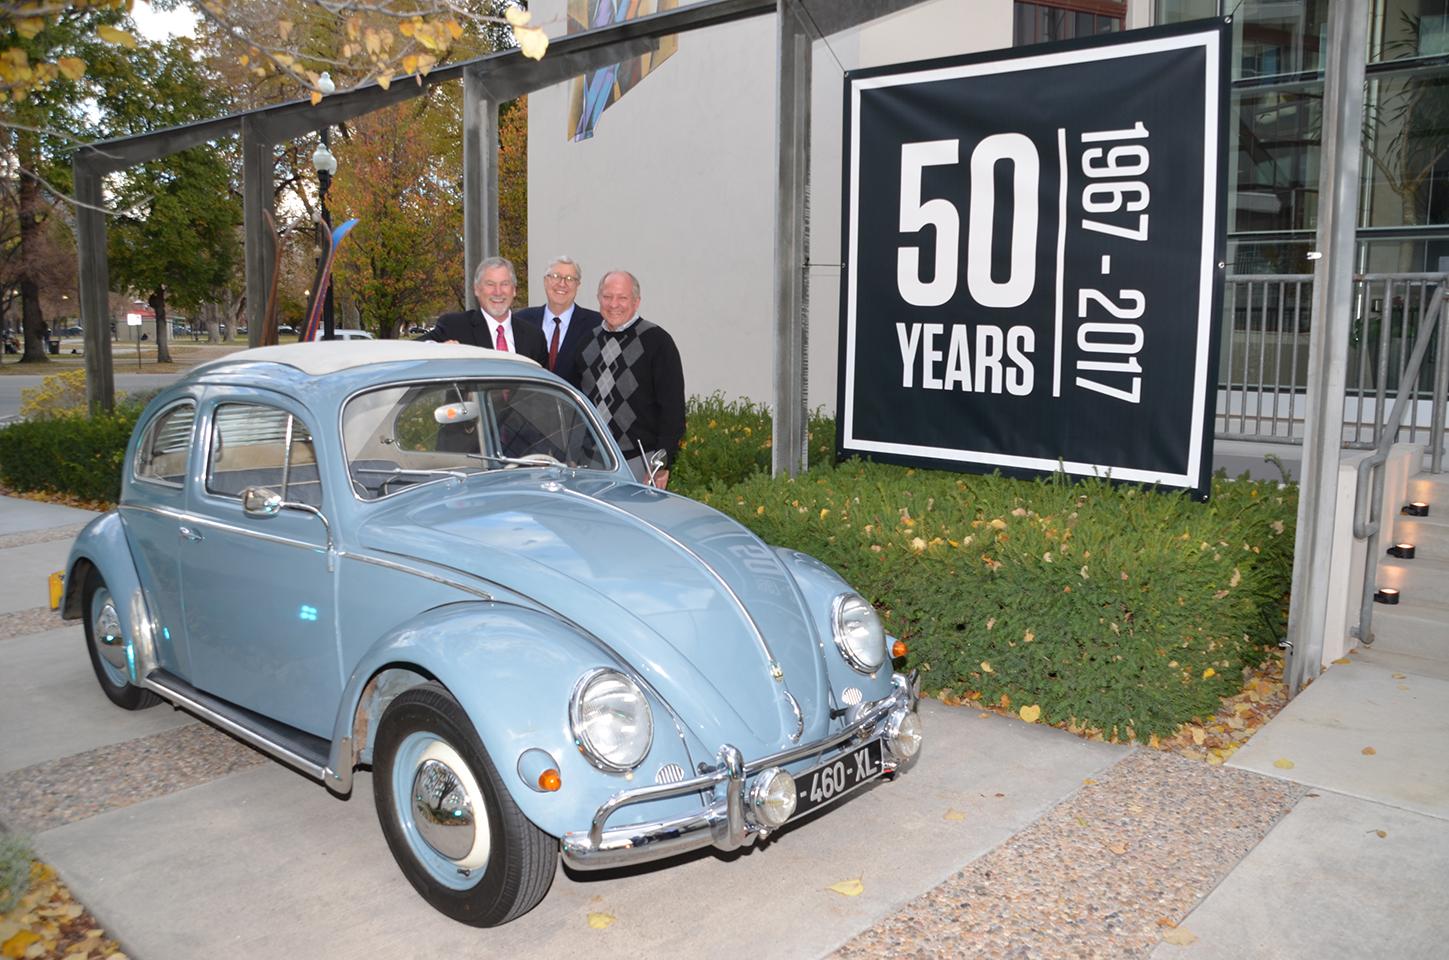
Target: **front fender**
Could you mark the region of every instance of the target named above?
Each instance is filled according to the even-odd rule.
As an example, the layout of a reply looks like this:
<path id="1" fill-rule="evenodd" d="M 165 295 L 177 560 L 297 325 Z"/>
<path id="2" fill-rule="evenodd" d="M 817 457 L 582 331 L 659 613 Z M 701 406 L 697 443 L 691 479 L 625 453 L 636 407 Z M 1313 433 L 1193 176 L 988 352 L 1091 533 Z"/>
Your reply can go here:
<path id="1" fill-rule="evenodd" d="M 336 721 L 331 768 L 335 782 L 349 784 L 352 761 L 370 756 L 377 725 L 386 703 L 412 683 L 409 676 L 430 677 L 443 684 L 466 711 L 505 786 L 523 813 L 544 831 L 557 837 L 571 830 L 586 829 L 597 807 L 618 791 L 655 782 L 659 769 L 673 764 L 684 775 L 692 774 L 691 753 L 702 753 L 667 704 L 622 661 L 574 626 L 539 611 L 495 601 L 458 602 L 428 611 L 377 641 L 354 667 L 348 679 Z M 593 767 L 577 748 L 569 724 L 569 698 L 580 676 L 594 667 L 612 667 L 636 678 L 650 703 L 654 727 L 653 745 L 644 761 L 629 775 L 610 774 Z M 552 793 L 539 792 L 532 783 L 540 771 L 523 754 L 543 750 L 559 771 L 563 788 Z M 679 798 L 640 810 L 640 822 L 698 807 L 698 800 Z"/>
<path id="2" fill-rule="evenodd" d="M 114 597 L 128 652 L 127 659 L 131 683 L 138 684 L 157 664 L 152 619 L 120 516 L 114 509 L 90 521 L 75 538 L 66 563 L 64 589 L 60 610 L 63 619 L 76 620 L 90 615 L 84 608 L 84 586 L 92 567 L 98 572 Z"/>

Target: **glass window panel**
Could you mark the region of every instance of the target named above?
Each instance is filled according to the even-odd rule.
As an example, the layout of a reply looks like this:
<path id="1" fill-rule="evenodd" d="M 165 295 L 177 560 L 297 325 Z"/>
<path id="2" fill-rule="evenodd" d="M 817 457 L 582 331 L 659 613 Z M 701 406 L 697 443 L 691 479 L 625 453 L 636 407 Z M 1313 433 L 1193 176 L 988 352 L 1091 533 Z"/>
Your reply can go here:
<path id="1" fill-rule="evenodd" d="M 226 496 L 239 497 L 247 487 L 260 486 L 280 493 L 284 500 L 321 506 L 322 499 L 316 459 L 310 433 L 303 423 L 284 410 L 257 404 L 222 404 L 214 412 L 211 455 L 207 475 L 207 491 Z M 291 444 L 286 443 L 290 426 Z"/>
<path id="2" fill-rule="evenodd" d="M 137 478 L 178 485 L 184 482 L 195 414 L 195 404 L 183 403 L 163 413 L 151 424 L 139 446 L 133 473 Z"/>
<path id="3" fill-rule="evenodd" d="M 1233 160 L 1233 178 L 1230 185 L 1229 231 L 1315 230 L 1320 151 L 1322 87 L 1318 85 L 1307 91 L 1250 91 L 1234 98 L 1233 116 L 1236 150 Z"/>
<path id="4" fill-rule="evenodd" d="M 1168 24 L 1212 17 L 1219 15 L 1218 0 L 1157 0 L 1154 10 L 1154 24 Z"/>
<path id="5" fill-rule="evenodd" d="M 1367 212 L 1363 226 L 1390 227 L 1449 223 L 1449 76 L 1416 74 L 1369 80 L 1365 110 L 1365 204 Z"/>
<path id="6" fill-rule="evenodd" d="M 1439 55 L 1449 53 L 1449 0 L 1376 0 L 1373 7 L 1370 35 L 1370 62 Z"/>
<path id="7" fill-rule="evenodd" d="M 1271 76 L 1321 70 L 1326 37 L 1329 0 L 1244 0 L 1234 17 L 1235 47 L 1240 53 L 1234 68 L 1234 78 Z"/>

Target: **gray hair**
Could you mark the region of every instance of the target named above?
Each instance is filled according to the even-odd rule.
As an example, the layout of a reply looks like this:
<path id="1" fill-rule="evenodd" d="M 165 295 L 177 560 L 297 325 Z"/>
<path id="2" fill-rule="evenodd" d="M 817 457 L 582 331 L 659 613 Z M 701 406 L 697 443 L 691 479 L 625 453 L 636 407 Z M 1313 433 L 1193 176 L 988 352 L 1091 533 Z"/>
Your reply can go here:
<path id="1" fill-rule="evenodd" d="M 617 274 L 627 276 L 631 282 L 633 298 L 637 299 L 641 299 L 641 288 L 638 280 L 631 272 L 624 270 L 609 270 L 602 275 L 597 290 L 597 294 L 601 296 L 604 285 L 610 277 Z"/>
<path id="2" fill-rule="evenodd" d="M 487 258 L 480 262 L 475 272 L 472 285 L 475 289 L 482 281 L 484 272 L 490 269 L 500 267 L 507 268 L 511 281 L 516 287 L 517 283 L 516 273 L 513 263 L 506 258 L 499 256 Z"/>
<path id="3" fill-rule="evenodd" d="M 582 279 L 583 273 L 582 268 L 578 261 L 572 257 L 567 255 L 560 255 L 549 260 L 549 267 L 561 263 L 573 266 L 579 274 L 580 282 Z"/>

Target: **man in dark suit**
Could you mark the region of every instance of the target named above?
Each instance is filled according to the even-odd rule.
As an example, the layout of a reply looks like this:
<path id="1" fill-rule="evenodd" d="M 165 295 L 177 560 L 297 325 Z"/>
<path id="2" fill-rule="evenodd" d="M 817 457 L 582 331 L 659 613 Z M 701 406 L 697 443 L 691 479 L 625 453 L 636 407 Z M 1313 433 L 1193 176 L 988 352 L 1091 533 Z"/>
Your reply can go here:
<path id="1" fill-rule="evenodd" d="M 577 362 L 579 350 L 591 337 L 602 321 L 600 313 L 575 304 L 582 277 L 581 268 L 577 261 L 567 256 L 560 256 L 552 261 L 544 278 L 547 305 L 526 308 L 515 313 L 515 319 L 539 327 L 548 345 L 548 368 L 575 386 L 579 385 L 581 372 Z"/>
<path id="2" fill-rule="evenodd" d="M 480 308 L 442 315 L 432 329 L 417 339 L 451 343 L 460 343 L 519 353 L 547 367 L 548 346 L 540 329 L 527 323 L 514 324 L 511 308 L 516 292 L 516 276 L 512 262 L 500 256 L 482 260 L 475 273 L 474 290 Z"/>

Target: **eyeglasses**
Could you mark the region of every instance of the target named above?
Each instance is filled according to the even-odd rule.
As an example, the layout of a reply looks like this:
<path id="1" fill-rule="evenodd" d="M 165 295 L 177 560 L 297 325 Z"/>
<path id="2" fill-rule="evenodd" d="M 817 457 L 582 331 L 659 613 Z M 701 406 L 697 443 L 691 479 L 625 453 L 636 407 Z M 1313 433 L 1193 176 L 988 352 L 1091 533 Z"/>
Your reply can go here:
<path id="1" fill-rule="evenodd" d="M 580 283 L 580 277 L 574 276 L 563 275 L 555 273 L 547 273 L 544 277 L 545 280 L 553 282 L 559 282 L 572 285 Z"/>

